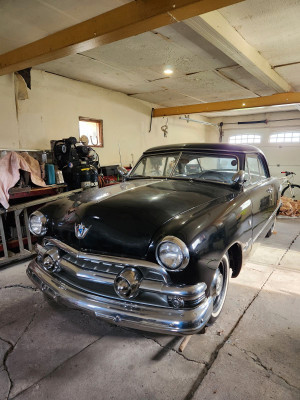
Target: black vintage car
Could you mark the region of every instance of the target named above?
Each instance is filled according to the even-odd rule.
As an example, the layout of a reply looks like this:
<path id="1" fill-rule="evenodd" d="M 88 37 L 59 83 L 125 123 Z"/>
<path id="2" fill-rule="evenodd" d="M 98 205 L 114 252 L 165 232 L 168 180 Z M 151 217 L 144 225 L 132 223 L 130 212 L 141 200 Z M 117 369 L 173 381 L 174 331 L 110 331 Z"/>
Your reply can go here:
<path id="1" fill-rule="evenodd" d="M 277 179 L 271 178 L 265 157 L 259 149 L 248 145 L 219 144 L 187 144 L 156 147 L 146 151 L 121 184 L 100 189 L 90 189 L 49 204 L 30 215 L 30 231 L 41 238 L 36 259 L 30 263 L 26 273 L 33 282 L 48 298 L 91 313 L 96 316 L 124 326 L 164 333 L 192 334 L 198 332 L 208 323 L 214 322 L 221 312 L 225 299 L 230 275 L 233 279 L 239 275 L 244 260 L 256 239 L 271 235 L 280 201 L 280 185 Z"/>

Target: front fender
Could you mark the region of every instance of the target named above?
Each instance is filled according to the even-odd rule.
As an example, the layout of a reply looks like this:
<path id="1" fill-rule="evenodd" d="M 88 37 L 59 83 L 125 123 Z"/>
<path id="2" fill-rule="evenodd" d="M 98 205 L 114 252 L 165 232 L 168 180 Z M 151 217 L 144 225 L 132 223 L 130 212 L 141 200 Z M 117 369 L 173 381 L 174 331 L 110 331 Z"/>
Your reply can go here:
<path id="1" fill-rule="evenodd" d="M 168 272 L 171 278 L 175 283 L 193 284 L 204 281 L 209 289 L 215 272 L 218 267 L 221 259 L 224 254 L 233 244 L 238 243 L 244 252 L 248 249 L 252 242 L 252 203 L 242 191 L 236 197 L 227 202 L 221 201 L 217 201 L 200 209 L 194 209 L 177 216 L 162 227 L 153 238 L 148 253 L 148 258 L 155 262 L 155 249 L 160 240 L 167 235 L 172 235 L 177 237 L 184 241 L 188 247 L 190 255 L 190 261 L 187 267 L 183 271 L 173 272 Z"/>

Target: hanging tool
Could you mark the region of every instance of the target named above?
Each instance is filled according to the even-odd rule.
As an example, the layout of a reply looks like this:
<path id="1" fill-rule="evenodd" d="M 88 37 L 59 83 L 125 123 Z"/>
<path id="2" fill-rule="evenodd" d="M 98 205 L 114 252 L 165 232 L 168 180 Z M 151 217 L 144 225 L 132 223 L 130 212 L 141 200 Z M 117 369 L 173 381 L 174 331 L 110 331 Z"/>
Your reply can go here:
<path id="1" fill-rule="evenodd" d="M 166 123 L 166 124 L 162 126 L 161 127 L 162 132 L 163 130 L 164 136 L 165 137 L 167 137 L 168 133 L 168 117 Z"/>
<path id="2" fill-rule="evenodd" d="M 224 123 L 222 122 L 220 122 L 218 126 L 219 126 L 219 142 L 221 143 L 223 140 L 224 134 L 223 127 Z"/>
<path id="3" fill-rule="evenodd" d="M 153 116 L 154 109 L 153 107 L 151 111 L 150 122 L 149 133 L 150 133 L 152 128 L 152 124 Z"/>

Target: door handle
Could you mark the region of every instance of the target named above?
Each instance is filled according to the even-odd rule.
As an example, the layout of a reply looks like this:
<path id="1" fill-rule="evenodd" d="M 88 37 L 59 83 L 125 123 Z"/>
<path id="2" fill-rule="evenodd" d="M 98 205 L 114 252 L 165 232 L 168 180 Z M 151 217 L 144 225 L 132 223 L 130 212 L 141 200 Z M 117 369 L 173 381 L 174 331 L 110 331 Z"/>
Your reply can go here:
<path id="1" fill-rule="evenodd" d="M 268 188 L 267 191 L 267 193 L 272 193 L 273 191 L 273 189 L 272 188 Z"/>

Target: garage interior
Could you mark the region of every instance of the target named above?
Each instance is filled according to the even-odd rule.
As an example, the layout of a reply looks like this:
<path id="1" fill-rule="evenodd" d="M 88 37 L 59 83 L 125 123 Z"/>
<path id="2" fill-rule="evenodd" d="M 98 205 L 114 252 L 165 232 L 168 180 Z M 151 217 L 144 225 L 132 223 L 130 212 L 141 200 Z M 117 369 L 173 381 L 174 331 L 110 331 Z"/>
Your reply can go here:
<path id="1" fill-rule="evenodd" d="M 84 2 L 77 0 L 17 0 L 0 2 L 0 158 L 11 152 L 26 153 L 40 161 L 43 154 L 50 155 L 51 142 L 71 137 L 81 139 L 80 122 L 102 124 L 95 138 L 86 134 L 104 174 L 102 185 L 119 183 L 115 166 L 122 165 L 130 170 L 147 148 L 178 143 L 210 143 L 253 144 L 263 151 L 268 161 L 271 174 L 285 181 L 282 171 L 294 171 L 294 183 L 300 184 L 300 2 L 296 0 L 223 0 L 211 1 L 89 0 Z M 299 207 L 295 200 L 278 216 L 274 234 L 257 243 L 238 278 L 231 280 L 223 312 L 215 324 L 207 327 L 204 334 L 193 335 L 182 353 L 178 349 L 182 338 L 118 327 L 75 310 L 48 304 L 26 276 L 26 268 L 35 249 L 29 247 L 29 238 L 20 244 L 19 236 L 8 237 L 6 254 L 1 226 L 0 285 L 0 399 L 118 399 L 269 399 L 300 399 L 299 360 L 300 309 L 299 290 L 300 240 Z M 37 201 L 41 205 L 50 196 L 64 196 L 60 189 L 34 197 L 17 189 L 8 199 L 13 214 L 21 203 Z M 0 212 L 3 217 L 11 210 L 1 207 Z M 10 249 L 10 240 L 17 245 Z"/>

